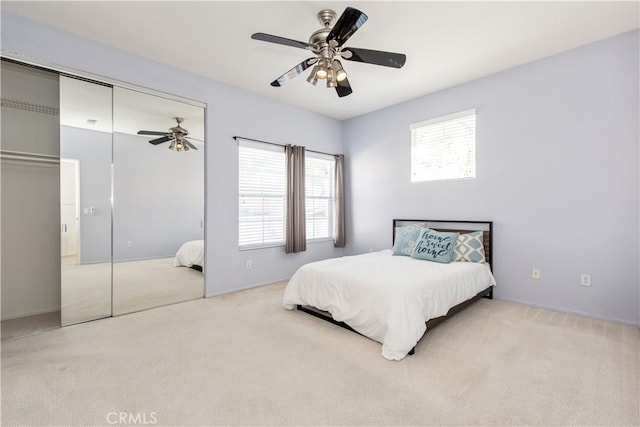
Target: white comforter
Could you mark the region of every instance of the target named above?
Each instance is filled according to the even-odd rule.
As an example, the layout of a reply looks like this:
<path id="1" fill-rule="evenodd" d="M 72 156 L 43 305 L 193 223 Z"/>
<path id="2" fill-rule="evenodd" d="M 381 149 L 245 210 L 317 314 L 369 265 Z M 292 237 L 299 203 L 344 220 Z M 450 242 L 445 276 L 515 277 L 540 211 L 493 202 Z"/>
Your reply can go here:
<path id="1" fill-rule="evenodd" d="M 382 344 L 382 357 L 391 360 L 402 360 L 426 332 L 426 321 L 446 314 L 450 308 L 474 296 L 491 285 L 495 285 L 495 281 L 488 265 L 468 262 L 455 262 L 447 264 L 415 259 L 404 256 L 393 256 L 391 249 L 367 254 L 325 260 L 304 265 L 291 278 L 285 290 L 283 304 L 286 309 L 295 309 L 298 304 L 312 306 L 330 313 L 335 320 L 344 322 L 360 333 Z"/>
<path id="2" fill-rule="evenodd" d="M 195 265 L 202 267 L 204 267 L 204 240 L 196 240 L 194 241 L 189 241 L 183 244 L 178 250 L 174 259 L 174 267 L 184 266 L 187 267 L 191 267 Z"/>

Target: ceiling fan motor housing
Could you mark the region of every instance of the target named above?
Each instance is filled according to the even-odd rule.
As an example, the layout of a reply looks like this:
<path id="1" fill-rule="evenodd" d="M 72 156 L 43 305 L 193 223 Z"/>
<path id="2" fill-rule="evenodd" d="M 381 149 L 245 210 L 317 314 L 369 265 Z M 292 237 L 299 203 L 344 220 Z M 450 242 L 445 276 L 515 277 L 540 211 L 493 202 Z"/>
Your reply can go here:
<path id="1" fill-rule="evenodd" d="M 317 18 L 321 25 L 322 25 L 326 28 L 327 27 L 331 27 L 335 21 L 337 17 L 337 15 L 335 11 L 329 9 L 325 9 L 318 12 L 317 17 Z"/>
<path id="2" fill-rule="evenodd" d="M 172 127 L 168 130 L 174 135 L 174 138 L 181 138 L 188 135 L 190 133 L 185 129 L 180 126 L 180 125 L 184 120 L 183 118 L 179 117 L 174 117 L 174 120 L 176 120 L 178 126 Z"/>
<path id="3" fill-rule="evenodd" d="M 327 42 L 327 38 L 329 35 L 336 20 L 337 16 L 335 11 L 329 9 L 325 9 L 318 12 L 317 17 L 318 20 L 323 27 L 312 34 L 309 40 L 309 44 L 313 46 L 311 50 L 319 56 L 319 59 L 327 61 L 326 66 L 331 63 L 336 53 L 336 49 Z"/>

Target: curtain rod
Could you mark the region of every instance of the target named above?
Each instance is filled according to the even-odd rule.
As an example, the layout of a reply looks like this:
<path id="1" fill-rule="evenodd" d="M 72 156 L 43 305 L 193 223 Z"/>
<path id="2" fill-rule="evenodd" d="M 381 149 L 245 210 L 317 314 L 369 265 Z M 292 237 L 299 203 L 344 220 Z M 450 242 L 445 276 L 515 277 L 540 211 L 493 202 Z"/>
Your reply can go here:
<path id="1" fill-rule="evenodd" d="M 277 143 L 259 140 L 251 138 L 249 138 L 241 136 L 233 136 L 234 141 L 235 140 L 239 139 L 243 139 L 255 142 L 263 143 L 276 146 L 285 147 L 285 146 L 286 145 Z M 322 154 L 330 156 L 338 156 L 338 154 L 334 154 L 318 151 L 307 149 L 305 147 L 305 150 L 311 152 L 319 154 Z"/>

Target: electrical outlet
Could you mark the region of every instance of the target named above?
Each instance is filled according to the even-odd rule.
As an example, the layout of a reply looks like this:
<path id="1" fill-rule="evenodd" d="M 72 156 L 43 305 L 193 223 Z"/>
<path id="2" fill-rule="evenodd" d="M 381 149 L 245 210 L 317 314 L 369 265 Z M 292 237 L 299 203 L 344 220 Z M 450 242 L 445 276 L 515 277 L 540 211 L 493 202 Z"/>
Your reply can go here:
<path id="1" fill-rule="evenodd" d="M 252 262 L 251 260 L 247 260 L 246 263 L 246 268 L 247 270 L 251 270 L 252 268 Z"/>
<path id="2" fill-rule="evenodd" d="M 591 276 L 588 274 L 581 274 L 581 285 L 584 286 L 591 286 Z"/>
<path id="3" fill-rule="evenodd" d="M 541 272 L 539 268 L 534 268 L 536 267 L 532 268 L 531 277 L 533 279 L 537 280 L 541 279 Z"/>

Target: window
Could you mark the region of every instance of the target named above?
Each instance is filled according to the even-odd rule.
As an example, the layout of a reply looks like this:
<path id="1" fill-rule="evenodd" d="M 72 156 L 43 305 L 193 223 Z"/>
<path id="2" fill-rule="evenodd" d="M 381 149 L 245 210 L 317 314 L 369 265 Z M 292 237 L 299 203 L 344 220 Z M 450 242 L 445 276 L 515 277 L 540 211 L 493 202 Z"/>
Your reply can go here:
<path id="1" fill-rule="evenodd" d="M 285 236 L 286 170 L 286 159 L 283 148 L 279 146 L 239 139 L 239 247 L 245 249 L 284 245 Z M 333 239 L 334 230 L 334 178 L 335 160 L 333 156 L 306 151 L 305 156 L 305 193 L 306 235 L 307 241 L 316 241 Z"/>
<path id="2" fill-rule="evenodd" d="M 239 247 L 244 248 L 274 246 L 284 244 L 285 205 L 286 183 L 285 155 L 282 147 L 240 140 L 239 145 Z"/>
<path id="3" fill-rule="evenodd" d="M 325 240 L 333 238 L 334 192 L 334 176 L 335 160 L 333 156 L 323 155 L 312 153 L 307 151 L 305 157 L 305 189 L 306 233 L 307 241 L 320 240 Z"/>
<path id="4" fill-rule="evenodd" d="M 410 125 L 411 127 L 411 182 L 457 179 L 471 179 L 475 177 L 475 109 L 473 109 Z"/>

